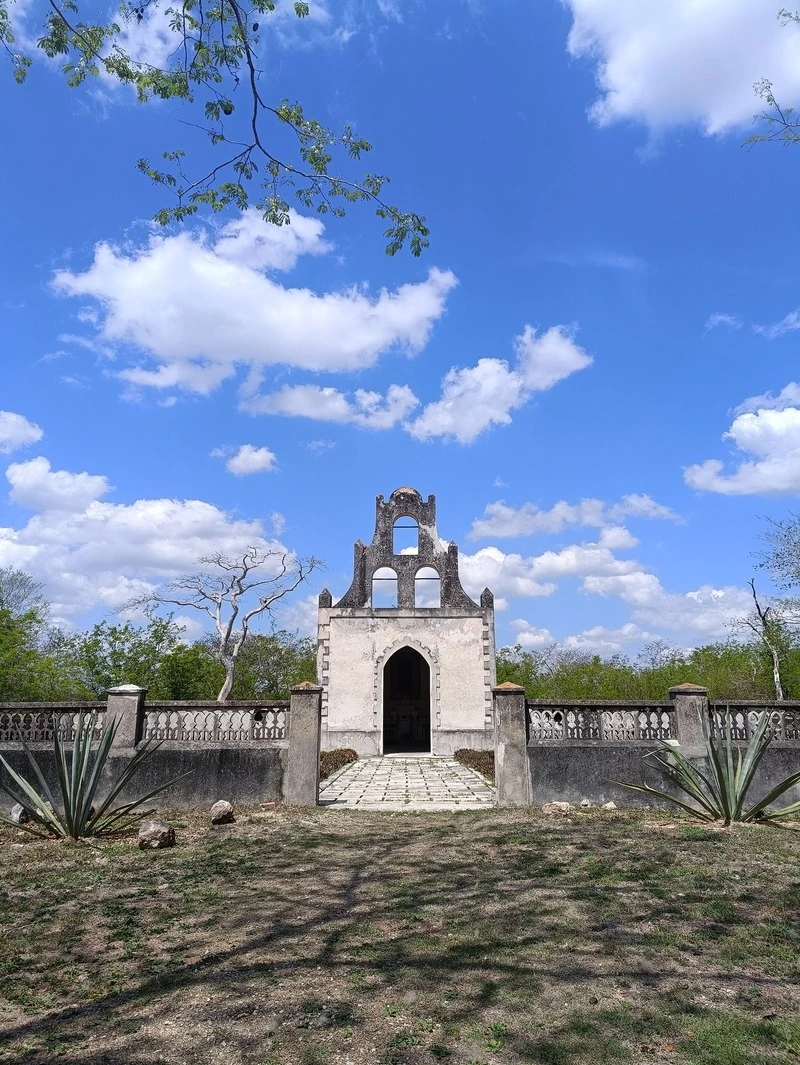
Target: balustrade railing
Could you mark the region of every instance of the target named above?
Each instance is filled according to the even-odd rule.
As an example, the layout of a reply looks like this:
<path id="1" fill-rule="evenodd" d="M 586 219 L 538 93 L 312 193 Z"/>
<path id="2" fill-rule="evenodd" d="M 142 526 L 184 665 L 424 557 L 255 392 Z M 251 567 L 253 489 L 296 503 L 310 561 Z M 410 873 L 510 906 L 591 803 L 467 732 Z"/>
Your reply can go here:
<path id="1" fill-rule="evenodd" d="M 651 743 L 656 740 L 676 739 L 673 703 L 651 702 L 621 703 L 617 702 L 552 702 L 528 701 L 527 705 L 528 727 L 528 743 L 533 744 L 547 744 L 579 742 L 610 743 Z"/>
<path id="2" fill-rule="evenodd" d="M 780 744 L 787 743 L 800 743 L 800 702 L 785 703 L 741 701 L 718 701 L 709 703 L 713 732 L 724 736 L 726 715 L 730 714 L 732 738 L 737 741 L 746 742 L 750 739 L 762 714 L 767 713 L 773 742 Z"/>
<path id="3" fill-rule="evenodd" d="M 288 738 L 288 725 L 289 701 L 270 701 L 260 702 L 177 702 L 149 703 L 145 705 L 143 739 L 189 743 L 268 745 L 283 742 Z"/>
<path id="4" fill-rule="evenodd" d="M 104 731 L 107 707 L 105 702 L 85 703 L 7 703 L 0 706 L 0 743 L 52 743 L 54 734 L 58 734 L 61 740 L 71 743 L 74 739 L 80 717 L 83 713 L 83 728 L 90 731 L 94 739 L 99 739 Z"/>

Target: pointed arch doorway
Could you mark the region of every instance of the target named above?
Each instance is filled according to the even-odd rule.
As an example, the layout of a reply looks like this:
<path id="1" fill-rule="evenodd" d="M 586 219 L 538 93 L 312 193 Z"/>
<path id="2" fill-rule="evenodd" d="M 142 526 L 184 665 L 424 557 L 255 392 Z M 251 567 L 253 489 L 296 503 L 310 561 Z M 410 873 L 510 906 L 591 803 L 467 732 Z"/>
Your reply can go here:
<path id="1" fill-rule="evenodd" d="M 398 753 L 423 753 L 431 751 L 430 704 L 430 667 L 421 654 L 408 646 L 398 649 L 384 665 L 383 688 L 383 749 L 385 754 Z"/>

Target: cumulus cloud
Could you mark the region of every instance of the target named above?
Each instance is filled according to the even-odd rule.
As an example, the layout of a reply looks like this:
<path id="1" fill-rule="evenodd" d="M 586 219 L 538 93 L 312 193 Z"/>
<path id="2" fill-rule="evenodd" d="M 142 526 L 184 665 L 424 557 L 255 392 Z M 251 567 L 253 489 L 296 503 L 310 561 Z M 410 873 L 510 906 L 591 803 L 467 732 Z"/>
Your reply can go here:
<path id="1" fill-rule="evenodd" d="M 568 578 L 584 578 L 590 575 L 604 576 L 631 573 L 641 569 L 640 564 L 632 560 L 617 559 L 613 551 L 634 548 L 638 542 L 623 526 L 603 529 L 597 542 L 569 545 L 556 551 L 547 551 L 537 556 L 525 557 L 517 553 L 505 553 L 493 545 L 479 550 L 473 554 L 461 554 L 459 562 L 462 582 L 469 594 L 475 597 L 487 586 L 493 591 L 502 608 L 507 597 L 544 597 L 552 595 L 556 591 L 558 581 Z"/>
<path id="2" fill-rule="evenodd" d="M 513 597 L 529 598 L 552 596 L 565 580 L 577 580 L 583 594 L 618 599 L 630 609 L 631 617 L 618 630 L 597 626 L 557 641 L 549 629 L 520 620 L 511 624 L 518 629 L 518 642 L 529 648 L 545 647 L 555 642 L 561 647 L 607 654 L 618 653 L 628 646 L 656 639 L 657 632 L 675 632 L 690 640 L 707 640 L 726 636 L 732 621 L 745 615 L 750 609 L 749 590 L 733 586 L 718 588 L 708 585 L 682 594 L 666 591 L 657 576 L 646 571 L 638 560 L 617 557 L 617 552 L 629 550 L 637 545 L 637 540 L 622 525 L 602 529 L 597 541 L 570 545 L 529 557 L 504 552 L 494 545 L 460 557 L 460 571 L 465 589 L 475 597 L 486 585 L 494 592 L 500 610 L 508 607 L 507 599 Z"/>
<path id="3" fill-rule="evenodd" d="M 229 472 L 238 477 L 270 471 L 276 468 L 277 458 L 275 454 L 266 447 L 259 447 L 249 444 L 243 444 L 227 459 L 226 467 Z M 225 457 L 229 452 L 224 448 L 218 448 L 211 452 L 212 457 Z"/>
<path id="4" fill-rule="evenodd" d="M 534 393 L 547 390 L 570 375 L 591 365 L 593 360 L 574 340 L 571 330 L 561 325 L 553 326 L 540 336 L 528 324 L 522 333 L 514 339 L 515 361 L 513 369 L 507 361 L 495 358 L 481 358 L 474 367 L 453 367 L 443 379 L 441 399 L 427 405 L 417 419 L 406 426 L 415 439 L 426 440 L 441 437 L 464 444 L 473 442 L 480 434 L 495 425 L 508 425 L 511 421 L 511 412 L 527 403 Z"/>
<path id="5" fill-rule="evenodd" d="M 8 454 L 18 449 L 37 442 L 43 437 L 43 431 L 39 426 L 18 413 L 0 410 L 0 453 Z"/>
<path id="6" fill-rule="evenodd" d="M 557 641 L 549 629 L 532 626 L 525 620 L 520 619 L 512 623 L 512 628 L 516 629 L 516 642 L 527 650 L 541 650 L 554 645 L 563 650 L 583 652 L 605 656 L 624 653 L 632 648 L 658 638 L 631 621 L 613 630 L 603 626 L 594 626 Z"/>
<path id="7" fill-rule="evenodd" d="M 527 536 L 536 533 L 558 533 L 568 526 L 592 526 L 601 528 L 630 517 L 679 521 L 681 517 L 670 508 L 654 500 L 647 494 L 632 493 L 624 496 L 617 503 L 611 504 L 595 498 L 584 499 L 574 505 L 562 500 L 545 511 L 533 503 L 527 502 L 518 507 L 509 506 L 502 500 L 487 505 L 482 518 L 475 519 L 469 532 L 470 538 Z"/>
<path id="8" fill-rule="evenodd" d="M 752 85 L 767 74 L 774 83 L 779 99 L 794 104 L 800 96 L 800 33 L 795 25 L 782 26 L 772 5 L 746 0 L 710 0 L 673 4 L 652 0 L 563 0 L 574 18 L 568 39 L 568 51 L 574 57 L 587 57 L 595 63 L 600 95 L 590 110 L 591 117 L 601 126 L 622 120 L 640 121 L 655 130 L 686 123 L 697 124 L 709 135 L 750 123 L 757 106 Z"/>
<path id="9" fill-rule="evenodd" d="M 748 613 L 751 606 L 748 590 L 733 586 L 716 588 L 708 584 L 684 594 L 667 592 L 656 575 L 639 570 L 623 574 L 590 574 L 583 580 L 583 590 L 589 594 L 618 597 L 631 608 L 634 620 L 656 626 L 660 629 L 688 633 L 707 639 L 720 638 L 729 633 L 730 623 Z"/>
<path id="10" fill-rule="evenodd" d="M 267 366 L 281 364 L 316 371 L 350 371 L 372 366 L 384 352 L 395 348 L 413 355 L 426 344 L 435 321 L 443 314 L 447 295 L 457 283 L 452 272 L 431 268 L 425 280 L 370 295 L 363 287 L 319 294 L 308 289 L 283 287 L 270 274 L 293 266 L 301 254 L 321 254 L 331 247 L 323 240 L 321 222 L 294 214 L 292 226 L 277 227 L 267 224 L 254 212 L 249 212 L 212 235 L 206 230 L 187 231 L 171 236 L 151 235 L 146 244 L 121 248 L 104 242 L 96 245 L 92 264 L 83 272 L 57 271 L 52 284 L 62 294 L 97 301 L 98 323 L 88 342 L 122 353 L 129 345 L 149 355 L 152 365 L 126 366 L 119 375 L 135 386 L 209 393 L 243 366 L 257 373 Z"/>
<path id="11" fill-rule="evenodd" d="M 109 492 L 111 488 L 106 477 L 85 472 L 75 473 L 59 470 L 52 470 L 49 461 L 41 456 L 25 462 L 12 464 L 6 469 L 6 477 L 11 487 L 10 497 L 16 504 L 30 509 L 48 512 L 61 511 L 73 513 L 83 510 L 91 503 Z"/>
<path id="12" fill-rule="evenodd" d="M 775 396 L 771 391 L 747 399 L 735 409 L 734 414 L 751 413 L 764 409 L 781 411 L 791 407 L 800 407 L 800 384 L 791 381 Z"/>
<path id="13" fill-rule="evenodd" d="M 192 568 L 198 558 L 216 549 L 228 554 L 239 553 L 251 545 L 264 549 L 286 550 L 279 542 L 265 537 L 261 522 L 234 519 L 214 505 L 198 500 L 140 499 L 130 503 L 109 503 L 100 498 L 110 490 L 107 479 L 100 475 L 52 470 L 44 458 L 10 467 L 6 473 L 15 499 L 38 510 L 20 529 L 0 527 L 0 566 L 18 566 L 43 583 L 55 617 L 76 618 L 95 608 L 118 609 L 134 597 Z"/>
<path id="14" fill-rule="evenodd" d="M 377 392 L 358 389 L 351 397 L 335 388 L 315 385 L 298 385 L 286 387 L 273 394 L 257 395 L 242 400 L 242 408 L 250 413 L 257 414 L 265 413 L 307 417 L 315 420 L 354 425 L 368 429 L 383 430 L 391 428 L 402 421 L 420 402 L 408 386 L 390 385 L 385 396 Z"/>
<path id="15" fill-rule="evenodd" d="M 724 463 L 718 459 L 709 459 L 684 470 L 684 480 L 689 486 L 699 490 L 729 495 L 770 495 L 793 494 L 800 492 L 800 407 L 788 405 L 790 398 L 796 395 L 797 386 L 791 384 L 777 397 L 768 397 L 768 405 L 751 410 L 752 400 L 744 401 L 745 412 L 737 415 L 723 438 L 731 441 L 738 452 L 754 457 L 750 459 L 742 459 L 732 472 L 726 474 Z"/>

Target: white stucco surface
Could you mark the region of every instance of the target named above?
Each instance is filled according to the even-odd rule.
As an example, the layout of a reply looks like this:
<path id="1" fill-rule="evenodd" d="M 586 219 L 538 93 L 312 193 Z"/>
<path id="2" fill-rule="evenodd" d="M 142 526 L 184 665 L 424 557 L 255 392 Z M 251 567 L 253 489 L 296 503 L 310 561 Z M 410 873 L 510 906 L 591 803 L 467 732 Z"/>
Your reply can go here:
<path id="1" fill-rule="evenodd" d="M 490 688 L 495 683 L 493 618 L 491 609 L 469 616 L 437 609 L 339 610 L 335 608 L 320 609 L 319 674 L 325 690 L 324 726 L 328 732 L 372 733 L 377 750 L 382 729 L 384 667 L 393 653 L 403 647 L 415 648 L 427 661 L 430 669 L 431 731 L 482 730 L 489 726 Z"/>

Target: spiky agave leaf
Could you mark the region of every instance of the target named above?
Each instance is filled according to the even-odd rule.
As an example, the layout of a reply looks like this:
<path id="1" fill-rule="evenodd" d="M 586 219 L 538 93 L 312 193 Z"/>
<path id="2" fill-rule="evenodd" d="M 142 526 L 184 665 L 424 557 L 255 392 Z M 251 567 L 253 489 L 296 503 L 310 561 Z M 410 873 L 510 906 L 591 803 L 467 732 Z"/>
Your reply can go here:
<path id="1" fill-rule="evenodd" d="M 708 776 L 667 742 L 659 741 L 662 753 L 668 753 L 668 758 L 655 757 L 655 764 L 686 798 L 694 801 L 701 809 L 673 795 L 650 786 L 614 781 L 619 785 L 670 802 L 704 820 L 722 820 L 726 826 L 732 823 L 759 820 L 773 820 L 800 812 L 800 801 L 770 812 L 767 808 L 789 789 L 800 782 L 800 772 L 791 775 L 777 785 L 745 813 L 745 804 L 756 773 L 773 738 L 769 728 L 769 714 L 765 711 L 761 713 L 755 729 L 745 748 L 735 748 L 730 711 L 726 708 L 722 736 L 714 735 L 710 724 L 705 715 L 701 715 L 701 723 L 709 770 Z"/>
<path id="2" fill-rule="evenodd" d="M 112 804 L 148 759 L 156 752 L 161 743 L 147 742 L 138 749 L 114 782 L 103 800 L 99 801 L 97 796 L 117 730 L 117 721 L 110 722 L 101 735 L 96 750 L 92 753 L 92 728 L 84 725 L 84 711 L 79 711 L 70 755 L 57 730 L 54 734 L 53 751 L 61 801 L 57 804 L 37 760 L 24 740 L 20 740 L 38 782 L 39 790 L 11 767 L 1 754 L 0 760 L 17 789 L 0 782 L 0 789 L 24 807 L 34 820 L 34 825 L 19 825 L 0 815 L 0 820 L 38 835 L 44 835 L 37 826 L 58 837 L 78 839 L 89 836 L 102 836 L 127 829 L 153 811 L 141 809 L 150 800 L 190 773 L 185 773 L 166 782 L 138 799 L 113 809 Z"/>

